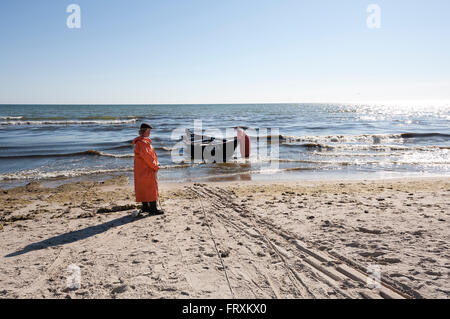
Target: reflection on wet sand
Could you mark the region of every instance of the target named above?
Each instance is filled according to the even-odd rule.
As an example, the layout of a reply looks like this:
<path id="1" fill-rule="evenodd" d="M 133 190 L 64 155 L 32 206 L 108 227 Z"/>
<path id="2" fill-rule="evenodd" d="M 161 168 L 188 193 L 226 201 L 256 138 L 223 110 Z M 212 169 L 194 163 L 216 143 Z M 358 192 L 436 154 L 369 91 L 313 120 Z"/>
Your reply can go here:
<path id="1" fill-rule="evenodd" d="M 251 181 L 252 179 L 250 174 L 234 174 L 236 175 L 220 176 L 210 177 L 206 179 L 206 181 L 213 182 L 217 182 L 236 181 Z"/>

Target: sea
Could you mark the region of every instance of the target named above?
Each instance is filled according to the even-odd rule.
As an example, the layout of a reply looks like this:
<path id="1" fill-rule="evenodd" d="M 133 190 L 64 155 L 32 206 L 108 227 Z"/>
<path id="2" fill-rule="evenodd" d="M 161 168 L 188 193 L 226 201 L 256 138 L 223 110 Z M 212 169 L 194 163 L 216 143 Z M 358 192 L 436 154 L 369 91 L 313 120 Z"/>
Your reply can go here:
<path id="1" fill-rule="evenodd" d="M 287 104 L 116 105 L 0 105 L 0 188 L 6 189 L 38 181 L 50 187 L 81 180 L 103 180 L 119 175 L 125 175 L 133 185 L 134 151 L 131 142 L 137 136 L 140 124 L 144 122 L 152 125 L 151 139 L 161 166 L 158 176 L 160 182 L 181 182 L 291 180 L 374 179 L 404 177 L 450 177 L 450 104 L 407 104 L 291 103 Z M 238 145 L 234 156 L 225 163 L 193 161 L 185 155 L 180 138 L 186 128 L 194 129 L 200 125 L 203 130 L 226 138 L 235 136 L 237 127 L 244 127 L 251 141 L 251 156 L 247 159 L 241 157 Z"/>

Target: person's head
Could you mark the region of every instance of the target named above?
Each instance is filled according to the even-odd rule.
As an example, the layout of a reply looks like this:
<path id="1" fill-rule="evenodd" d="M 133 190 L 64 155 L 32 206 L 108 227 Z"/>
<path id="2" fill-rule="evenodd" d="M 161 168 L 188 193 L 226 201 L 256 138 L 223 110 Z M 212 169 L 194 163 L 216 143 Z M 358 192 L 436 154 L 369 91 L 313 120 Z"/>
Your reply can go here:
<path id="1" fill-rule="evenodd" d="M 150 132 L 152 128 L 149 124 L 145 123 L 142 123 L 140 127 L 139 134 L 139 135 L 144 137 L 148 137 L 150 136 Z"/>

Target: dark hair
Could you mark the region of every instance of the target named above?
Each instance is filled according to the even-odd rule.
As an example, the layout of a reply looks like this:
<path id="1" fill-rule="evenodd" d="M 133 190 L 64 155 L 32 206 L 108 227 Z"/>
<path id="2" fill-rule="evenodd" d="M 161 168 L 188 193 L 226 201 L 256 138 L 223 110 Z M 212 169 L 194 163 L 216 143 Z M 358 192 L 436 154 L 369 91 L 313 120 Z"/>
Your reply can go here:
<path id="1" fill-rule="evenodd" d="M 142 123 L 140 127 L 140 129 L 148 129 L 148 128 L 152 129 L 152 126 L 146 123 Z"/>

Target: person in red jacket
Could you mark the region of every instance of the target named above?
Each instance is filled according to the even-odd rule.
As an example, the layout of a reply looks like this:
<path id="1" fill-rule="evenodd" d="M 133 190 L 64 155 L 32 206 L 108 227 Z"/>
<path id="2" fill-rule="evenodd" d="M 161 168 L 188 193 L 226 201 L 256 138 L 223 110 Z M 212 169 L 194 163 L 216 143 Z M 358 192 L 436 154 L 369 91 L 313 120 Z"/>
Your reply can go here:
<path id="1" fill-rule="evenodd" d="M 151 213 L 152 214 L 163 214 L 163 210 L 158 210 L 156 206 L 156 202 L 158 199 L 158 188 L 157 173 L 159 169 L 159 164 L 156 153 L 151 144 L 151 139 L 149 138 L 152 127 L 148 123 L 143 123 L 140 127 L 139 134 L 140 136 L 134 139 L 132 143 L 135 147 L 134 151 L 135 155 L 134 160 L 134 180 L 136 200 L 138 202 L 142 202 L 142 211 Z"/>
<path id="2" fill-rule="evenodd" d="M 241 157 L 244 158 L 249 158 L 250 156 L 250 140 L 248 136 L 245 132 L 243 128 L 239 127 L 237 129 L 237 137 L 240 142 L 240 149 Z"/>

